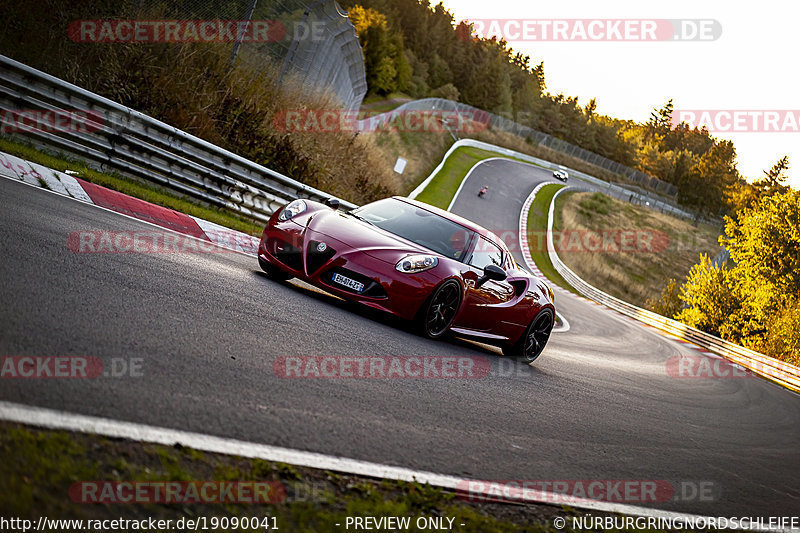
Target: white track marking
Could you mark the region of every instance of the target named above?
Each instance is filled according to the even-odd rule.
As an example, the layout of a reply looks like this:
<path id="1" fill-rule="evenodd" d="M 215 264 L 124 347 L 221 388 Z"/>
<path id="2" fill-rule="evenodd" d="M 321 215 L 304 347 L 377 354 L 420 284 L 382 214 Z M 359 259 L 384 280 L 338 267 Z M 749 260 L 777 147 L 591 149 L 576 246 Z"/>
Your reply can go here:
<path id="1" fill-rule="evenodd" d="M 10 154 L 0 153 L 0 160 L 2 164 L 0 168 L 5 176 L 20 180 L 30 185 L 41 187 L 41 184 L 37 178 L 32 175 L 32 169 L 26 161 Z"/>
<path id="2" fill-rule="evenodd" d="M 221 225 L 196 217 L 189 215 L 199 225 L 201 229 L 212 242 L 225 247 L 234 249 L 240 252 L 250 255 L 256 255 L 260 243 L 260 239 L 231 229 Z"/>
<path id="3" fill-rule="evenodd" d="M 462 488 L 469 479 L 348 458 L 291 449 L 196 433 L 84 415 L 0 401 L 0 420 L 21 423 L 44 428 L 78 432 L 170 446 L 177 444 L 206 452 L 261 459 L 323 470 L 328 470 L 367 477 L 424 483 L 452 491 Z M 638 506 L 590 500 L 581 500 L 569 505 L 577 508 L 638 516 L 687 519 L 696 519 L 702 516 L 647 508 Z M 534 491 L 526 491 L 521 494 L 519 501 L 552 505 L 561 498 L 558 494 Z"/>
<path id="4" fill-rule="evenodd" d="M 64 195 L 69 195 L 68 191 L 61 181 L 58 178 L 54 170 L 31 162 L 27 162 L 39 175 L 42 181 L 44 181 L 48 188 L 57 193 Z"/>
<path id="5" fill-rule="evenodd" d="M 94 204 L 90 197 L 88 195 L 83 189 L 75 178 L 62 172 L 54 171 L 55 174 L 72 197 L 80 201 L 92 204 Z"/>

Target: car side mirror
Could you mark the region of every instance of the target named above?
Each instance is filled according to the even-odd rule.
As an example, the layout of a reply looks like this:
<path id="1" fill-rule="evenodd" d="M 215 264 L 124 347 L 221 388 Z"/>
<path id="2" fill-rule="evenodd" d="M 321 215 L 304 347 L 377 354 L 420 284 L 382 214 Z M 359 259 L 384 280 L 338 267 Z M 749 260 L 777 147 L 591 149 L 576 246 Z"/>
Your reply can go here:
<path id="1" fill-rule="evenodd" d="M 340 201 L 336 198 L 331 197 L 324 201 L 326 206 L 327 206 L 335 210 L 337 210 L 338 209 L 340 205 Z"/>
<path id="2" fill-rule="evenodd" d="M 477 280 L 476 285 L 478 287 L 482 286 L 485 282 L 489 280 L 498 281 L 504 281 L 507 277 L 506 272 L 500 267 L 496 265 L 492 264 L 488 265 L 484 268 L 484 275 Z"/>

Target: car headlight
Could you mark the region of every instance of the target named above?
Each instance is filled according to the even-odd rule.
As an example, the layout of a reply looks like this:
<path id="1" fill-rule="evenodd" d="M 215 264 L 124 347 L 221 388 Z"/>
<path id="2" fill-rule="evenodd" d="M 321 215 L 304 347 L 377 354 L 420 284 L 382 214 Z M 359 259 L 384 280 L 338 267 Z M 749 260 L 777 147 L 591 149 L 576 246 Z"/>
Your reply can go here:
<path id="1" fill-rule="evenodd" d="M 279 221 L 286 221 L 303 212 L 307 209 L 307 204 L 302 200 L 297 199 L 293 201 L 284 207 L 278 218 Z"/>
<path id="2" fill-rule="evenodd" d="M 437 257 L 429 255 L 413 255 L 401 259 L 396 265 L 396 270 L 405 273 L 418 273 L 432 268 L 438 265 L 439 261 Z"/>

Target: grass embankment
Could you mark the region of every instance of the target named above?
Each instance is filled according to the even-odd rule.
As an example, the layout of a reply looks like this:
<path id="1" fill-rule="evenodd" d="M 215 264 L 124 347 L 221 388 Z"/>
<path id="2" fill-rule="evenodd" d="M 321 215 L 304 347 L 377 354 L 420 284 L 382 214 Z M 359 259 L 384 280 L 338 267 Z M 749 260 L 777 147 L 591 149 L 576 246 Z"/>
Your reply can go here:
<path id="1" fill-rule="evenodd" d="M 460 147 L 451 153 L 440 170 L 434 177 L 425 189 L 415 199 L 441 208 L 446 209 L 455 195 L 461 183 L 471 168 L 481 161 L 490 158 L 500 157 L 514 161 L 530 164 L 517 158 L 501 156 L 494 152 L 472 147 Z"/>
<path id="2" fill-rule="evenodd" d="M 394 173 L 394 194 L 407 195 L 433 171 L 453 143 L 452 137 L 446 132 L 379 131 L 379 132 L 359 135 L 380 157 L 383 165 L 388 168 L 394 168 L 397 158 L 401 157 L 407 161 L 406 167 L 402 175 Z"/>
<path id="3" fill-rule="evenodd" d="M 493 152 L 471 147 L 461 147 L 451 153 L 440 170 L 433 178 L 426 188 L 415 199 L 441 208 L 446 209 L 453 198 L 465 176 L 474 165 L 483 160 L 492 157 L 498 157 Z"/>
<path id="4" fill-rule="evenodd" d="M 279 531 L 343 531 L 346 516 L 411 516 L 412 526 L 408 531 L 418 531 L 412 524 L 420 516 L 454 518 L 454 532 L 494 531 L 556 532 L 549 523 L 554 517 L 575 514 L 570 508 L 542 505 L 516 505 L 466 502 L 437 488 L 414 483 L 370 479 L 255 459 L 208 453 L 184 447 L 156 445 L 69 432 L 37 429 L 10 423 L 0 423 L 0 449 L 6 459 L 0 467 L 0 516 L 35 520 L 39 517 L 86 519 L 172 519 L 206 517 L 254 517 L 275 516 Z M 279 481 L 286 493 L 281 502 L 269 504 L 241 503 L 212 504 L 204 503 L 159 504 L 155 503 L 76 503 L 70 487 L 80 481 L 108 482 L 211 481 Z M 231 528 L 227 530 L 247 531 L 253 529 Z"/>
<path id="5" fill-rule="evenodd" d="M 531 205 L 528 215 L 527 224 L 528 240 L 531 257 L 536 265 L 549 281 L 578 294 L 554 268 L 547 251 L 546 232 L 547 233 L 549 208 L 553 197 L 564 185 L 558 184 L 549 184 L 540 189 Z"/>
<path id="6" fill-rule="evenodd" d="M 401 92 L 397 92 L 386 96 L 374 94 L 367 95 L 364 99 L 360 107 L 361 111 L 368 112 L 370 115 L 389 111 L 398 107 L 403 104 L 415 99 Z"/>
<path id="7" fill-rule="evenodd" d="M 560 259 L 585 281 L 618 298 L 644 308 L 648 299 L 657 300 L 670 279 L 682 280 L 704 252 L 713 258 L 721 249 L 717 241 L 721 229 L 705 224 L 695 227 L 686 221 L 642 207 L 614 199 L 600 193 L 569 192 L 557 197 L 555 228 L 563 236 L 556 246 Z M 630 231 L 625 238 L 620 231 Z"/>
<path id="8" fill-rule="evenodd" d="M 5 19 L 11 21 L 0 34 L 0 48 L 3 54 L 143 113 L 311 186 L 356 203 L 363 203 L 403 192 L 390 165 L 385 164 L 382 154 L 362 135 L 336 120 L 322 124 L 321 117 L 341 109 L 341 104 L 334 95 L 322 91 L 312 92 L 291 75 L 280 77 L 281 60 L 272 60 L 268 52 L 261 53 L 257 62 L 239 61 L 230 69 L 231 43 L 145 43 L 139 42 L 89 43 L 72 41 L 66 28 L 71 20 L 98 20 L 113 12 L 115 18 L 150 20 L 195 18 L 187 15 L 188 6 L 166 3 L 145 6 L 108 0 L 68 2 L 34 0 L 30 3 L 11 5 Z M 267 15 L 273 7 L 259 5 L 253 20 L 275 18 Z M 223 16 L 221 11 L 214 14 L 224 19 L 235 19 L 237 15 Z M 253 53 L 253 47 L 243 47 Z"/>
<path id="9" fill-rule="evenodd" d="M 70 170 L 78 172 L 80 178 L 85 180 L 155 204 L 210 221 L 232 229 L 252 235 L 259 235 L 263 229 L 263 224 L 237 215 L 231 211 L 203 205 L 177 195 L 173 192 L 154 184 L 142 182 L 115 174 L 103 173 L 90 168 L 83 162 L 60 155 L 55 155 L 43 152 L 27 145 L 0 137 L 0 150 L 38 164 L 60 171 Z"/>

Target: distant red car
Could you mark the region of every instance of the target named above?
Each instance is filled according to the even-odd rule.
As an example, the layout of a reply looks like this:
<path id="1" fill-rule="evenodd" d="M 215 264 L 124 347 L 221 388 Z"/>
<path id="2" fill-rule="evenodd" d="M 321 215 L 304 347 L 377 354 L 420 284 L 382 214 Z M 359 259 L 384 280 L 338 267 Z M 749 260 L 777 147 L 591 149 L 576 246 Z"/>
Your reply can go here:
<path id="1" fill-rule="evenodd" d="M 440 338 L 449 332 L 502 347 L 504 353 L 533 361 L 541 354 L 553 328 L 555 315 L 553 292 L 545 282 L 519 267 L 503 242 L 488 230 L 452 213 L 407 198 L 393 197 L 365 205 L 349 212 L 338 211 L 338 201 L 330 200 L 324 204 L 308 200 L 295 200 L 274 213 L 263 232 L 258 255 L 260 265 L 270 279 L 285 280 L 296 277 L 336 295 L 417 323 L 422 334 L 430 338 Z"/>

